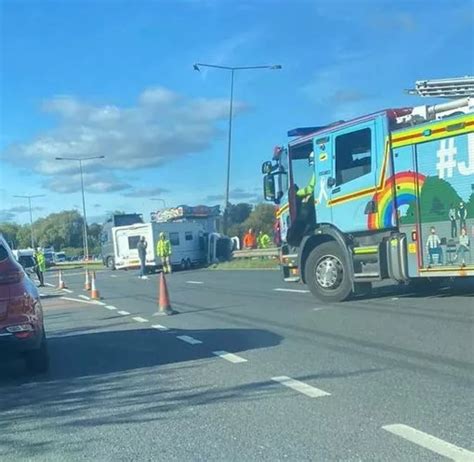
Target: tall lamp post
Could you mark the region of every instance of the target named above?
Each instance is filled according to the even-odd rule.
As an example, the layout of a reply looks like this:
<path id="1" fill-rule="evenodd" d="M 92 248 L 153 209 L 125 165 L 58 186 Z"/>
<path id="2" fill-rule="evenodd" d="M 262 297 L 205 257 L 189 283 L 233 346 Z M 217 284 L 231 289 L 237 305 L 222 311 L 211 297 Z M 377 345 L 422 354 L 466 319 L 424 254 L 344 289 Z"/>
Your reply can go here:
<path id="1" fill-rule="evenodd" d="M 87 223 L 84 188 L 83 173 L 83 162 L 89 160 L 102 159 L 106 157 L 102 155 L 103 156 L 81 157 L 56 157 L 56 160 L 61 161 L 74 161 L 79 162 L 79 166 L 81 182 L 82 201 L 83 211 L 83 236 L 84 254 L 84 258 L 87 262 L 89 255 L 88 240 Z"/>
<path id="2" fill-rule="evenodd" d="M 227 216 L 229 201 L 231 160 L 232 129 L 233 107 L 234 79 L 234 75 L 236 71 L 247 70 L 267 69 L 274 70 L 278 70 L 282 69 L 282 65 L 269 65 L 247 66 L 239 66 L 235 67 L 231 66 L 224 66 L 212 64 L 200 63 L 195 63 L 193 66 L 194 70 L 199 71 L 201 67 L 213 68 L 223 70 L 230 71 L 231 75 L 230 84 L 230 95 L 229 112 L 228 133 L 227 159 L 226 180 L 224 213 L 223 233 L 227 234 L 227 223 L 228 221 Z"/>
<path id="3" fill-rule="evenodd" d="M 33 221 L 31 199 L 36 198 L 45 197 L 45 195 L 15 195 L 12 197 L 27 199 L 28 201 L 30 220 L 31 243 L 32 248 L 35 249 L 35 239 L 33 223 Z"/>

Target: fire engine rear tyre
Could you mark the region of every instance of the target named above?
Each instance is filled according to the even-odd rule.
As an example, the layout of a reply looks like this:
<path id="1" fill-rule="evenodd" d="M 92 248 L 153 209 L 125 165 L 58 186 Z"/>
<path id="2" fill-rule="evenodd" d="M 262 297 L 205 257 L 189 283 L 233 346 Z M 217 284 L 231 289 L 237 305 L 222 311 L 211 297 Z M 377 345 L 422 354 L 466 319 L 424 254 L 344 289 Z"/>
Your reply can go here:
<path id="1" fill-rule="evenodd" d="M 348 299 L 352 293 L 352 283 L 350 277 L 349 267 L 342 250 L 336 242 L 326 242 L 316 247 L 311 253 L 306 261 L 305 270 L 305 277 L 307 285 L 314 296 L 320 300 L 326 302 L 339 302 Z"/>
<path id="2" fill-rule="evenodd" d="M 188 270 L 192 269 L 192 263 L 190 259 L 188 258 L 186 261 L 186 269 Z"/>

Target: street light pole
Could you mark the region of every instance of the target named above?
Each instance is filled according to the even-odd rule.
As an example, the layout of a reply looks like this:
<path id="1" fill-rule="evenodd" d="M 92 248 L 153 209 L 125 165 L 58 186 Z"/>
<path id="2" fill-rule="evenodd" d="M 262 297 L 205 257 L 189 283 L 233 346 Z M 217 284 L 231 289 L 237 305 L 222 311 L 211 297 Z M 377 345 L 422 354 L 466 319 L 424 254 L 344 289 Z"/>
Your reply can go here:
<path id="1" fill-rule="evenodd" d="M 83 174 L 82 159 L 80 159 L 79 162 L 81 182 L 82 201 L 83 211 L 83 235 L 85 255 L 84 254 L 85 261 L 87 261 L 89 256 L 88 239 L 87 225 L 87 221 L 85 201 L 85 196 L 84 187 Z"/>
<path id="2" fill-rule="evenodd" d="M 230 71 L 231 75 L 230 101 L 229 106 L 228 140 L 227 159 L 226 179 L 225 196 L 225 201 L 223 217 L 223 231 L 225 235 L 227 232 L 228 212 L 230 188 L 231 155 L 232 147 L 232 131 L 233 109 L 234 81 L 234 77 L 235 71 L 242 70 L 268 69 L 273 70 L 278 70 L 282 69 L 282 65 L 270 65 L 248 66 L 240 66 L 236 67 L 216 65 L 215 64 L 195 63 L 193 66 L 194 70 L 200 72 L 200 67 L 207 67 Z"/>
<path id="3" fill-rule="evenodd" d="M 56 157 L 56 160 L 76 161 L 79 163 L 79 167 L 81 183 L 82 202 L 83 210 L 83 240 L 84 254 L 84 258 L 87 262 L 89 255 L 88 239 L 87 222 L 86 210 L 85 199 L 85 193 L 83 175 L 83 161 L 89 160 L 100 159 L 106 158 L 103 156 L 94 156 L 92 157 L 79 157 L 75 158 L 71 157 Z"/>
<path id="4" fill-rule="evenodd" d="M 152 201 L 159 201 L 163 202 L 163 207 L 166 208 L 166 203 L 164 199 L 158 198 L 151 198 Z"/>
<path id="5" fill-rule="evenodd" d="M 34 198 L 44 197 L 44 195 L 16 195 L 12 197 L 27 199 L 28 200 L 30 223 L 31 244 L 31 245 L 34 250 L 35 248 L 35 237 L 34 232 L 33 221 L 32 208 L 31 199 Z"/>

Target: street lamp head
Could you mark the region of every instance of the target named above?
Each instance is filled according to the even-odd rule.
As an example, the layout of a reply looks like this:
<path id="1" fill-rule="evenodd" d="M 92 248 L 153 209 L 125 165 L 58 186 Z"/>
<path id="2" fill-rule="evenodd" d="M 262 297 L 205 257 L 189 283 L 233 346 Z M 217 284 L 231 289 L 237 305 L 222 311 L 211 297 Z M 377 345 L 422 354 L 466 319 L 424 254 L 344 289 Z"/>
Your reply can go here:
<path id="1" fill-rule="evenodd" d="M 274 70 L 278 70 L 282 69 L 282 65 L 276 64 L 278 65 L 273 65 L 269 68 Z"/>
<path id="2" fill-rule="evenodd" d="M 194 64 L 193 67 L 194 70 L 200 72 L 200 69 L 198 65 L 196 64 Z"/>
<path id="3" fill-rule="evenodd" d="M 55 160 L 63 160 L 63 158 L 61 157 L 56 157 Z"/>

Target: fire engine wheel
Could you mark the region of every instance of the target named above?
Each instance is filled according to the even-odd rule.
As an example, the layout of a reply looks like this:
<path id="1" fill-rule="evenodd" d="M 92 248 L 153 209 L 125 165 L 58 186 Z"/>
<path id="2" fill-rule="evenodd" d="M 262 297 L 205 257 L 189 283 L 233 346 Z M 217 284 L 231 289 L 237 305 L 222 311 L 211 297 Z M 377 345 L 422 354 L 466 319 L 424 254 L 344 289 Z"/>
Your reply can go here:
<path id="1" fill-rule="evenodd" d="M 306 261 L 305 270 L 305 276 L 306 282 L 313 295 L 322 301 L 329 302 L 337 302 L 346 300 L 352 294 L 352 285 L 346 260 L 342 251 L 336 242 L 326 242 L 316 247 L 311 253 Z"/>

